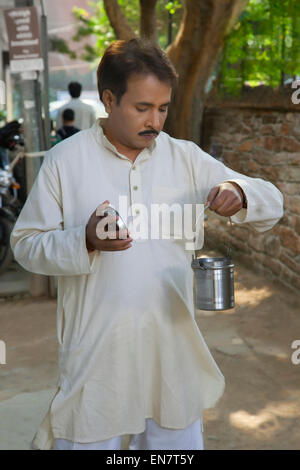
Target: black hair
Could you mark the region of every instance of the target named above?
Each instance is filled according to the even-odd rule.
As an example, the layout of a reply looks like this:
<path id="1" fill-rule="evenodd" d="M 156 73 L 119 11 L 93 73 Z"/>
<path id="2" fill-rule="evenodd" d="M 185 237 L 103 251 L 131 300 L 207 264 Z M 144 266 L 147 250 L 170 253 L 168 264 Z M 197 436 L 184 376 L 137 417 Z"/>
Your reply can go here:
<path id="1" fill-rule="evenodd" d="M 68 86 L 68 89 L 70 94 L 73 98 L 77 98 L 80 96 L 82 88 L 82 85 L 78 82 L 70 82 Z"/>
<path id="2" fill-rule="evenodd" d="M 119 104 L 122 96 L 127 90 L 127 81 L 130 76 L 135 73 L 140 74 L 153 74 L 161 81 L 169 83 L 172 89 L 176 87 L 178 82 L 178 75 L 172 63 L 165 52 L 158 46 L 146 40 L 138 38 L 135 38 L 127 41 L 123 40 L 114 41 L 106 50 L 101 60 L 97 70 L 98 91 L 101 102 L 104 89 L 110 89 L 117 99 L 117 104 Z"/>
<path id="3" fill-rule="evenodd" d="M 74 121 L 75 117 L 75 113 L 74 113 L 73 109 L 68 108 L 63 111 L 62 117 L 64 121 Z"/>

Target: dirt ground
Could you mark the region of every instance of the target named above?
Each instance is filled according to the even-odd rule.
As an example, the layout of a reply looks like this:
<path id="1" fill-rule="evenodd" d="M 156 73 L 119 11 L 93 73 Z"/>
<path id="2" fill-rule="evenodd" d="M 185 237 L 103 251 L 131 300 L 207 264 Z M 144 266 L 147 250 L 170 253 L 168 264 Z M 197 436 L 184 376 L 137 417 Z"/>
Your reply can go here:
<path id="1" fill-rule="evenodd" d="M 300 449 L 300 365 L 293 364 L 291 357 L 294 351 L 291 346 L 294 340 L 300 340 L 300 297 L 286 288 L 273 284 L 260 275 L 250 271 L 243 266 L 235 262 L 235 297 L 236 305 L 234 309 L 218 312 L 196 311 L 196 320 L 200 330 L 226 380 L 226 390 L 215 408 L 206 410 L 204 416 L 204 435 L 205 449 Z M 20 298 L 0 299 L 0 339 L 4 340 L 7 346 L 7 365 L 0 365 L 0 403 L 22 393 L 56 388 L 58 351 L 56 336 L 56 301 L 44 298 L 34 299 L 24 296 Z"/>

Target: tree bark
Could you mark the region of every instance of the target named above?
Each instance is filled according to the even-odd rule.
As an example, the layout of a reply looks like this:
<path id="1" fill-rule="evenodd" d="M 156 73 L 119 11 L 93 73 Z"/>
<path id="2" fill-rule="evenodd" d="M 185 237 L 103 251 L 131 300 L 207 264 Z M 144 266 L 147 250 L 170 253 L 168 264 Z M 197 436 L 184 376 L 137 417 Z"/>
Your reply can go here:
<path id="1" fill-rule="evenodd" d="M 140 0 L 140 37 L 148 39 L 152 42 L 156 44 L 158 40 L 157 34 L 156 23 L 156 8 L 157 0 Z"/>
<path id="2" fill-rule="evenodd" d="M 108 18 L 117 38 L 123 40 L 128 40 L 136 37 L 134 32 L 130 26 L 117 0 L 104 0 L 104 5 Z"/>
<path id="3" fill-rule="evenodd" d="M 175 137 L 194 141 L 199 144 L 200 138 L 200 130 L 205 100 L 205 87 L 216 63 L 227 33 L 247 4 L 248 0 L 186 0 L 186 7 L 182 23 L 174 42 L 168 47 L 166 52 L 172 61 L 179 75 L 179 85 L 173 98 L 165 128 L 166 132 Z"/>

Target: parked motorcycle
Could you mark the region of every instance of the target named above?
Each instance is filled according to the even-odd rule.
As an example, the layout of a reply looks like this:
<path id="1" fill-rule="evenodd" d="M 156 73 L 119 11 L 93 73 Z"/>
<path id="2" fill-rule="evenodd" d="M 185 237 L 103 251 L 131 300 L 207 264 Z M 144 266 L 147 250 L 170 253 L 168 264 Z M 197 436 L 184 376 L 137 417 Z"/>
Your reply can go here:
<path id="1" fill-rule="evenodd" d="M 9 150 L 21 149 L 24 144 L 21 132 L 21 126 L 17 121 L 13 121 L 0 129 L 0 275 L 5 271 L 13 260 L 13 253 L 10 246 L 10 235 L 18 216 L 21 211 L 23 205 L 18 196 L 18 192 L 20 185 L 16 180 L 13 174 L 13 169 L 23 155 L 23 151 L 19 152 L 14 161 L 10 164 L 9 157 Z"/>

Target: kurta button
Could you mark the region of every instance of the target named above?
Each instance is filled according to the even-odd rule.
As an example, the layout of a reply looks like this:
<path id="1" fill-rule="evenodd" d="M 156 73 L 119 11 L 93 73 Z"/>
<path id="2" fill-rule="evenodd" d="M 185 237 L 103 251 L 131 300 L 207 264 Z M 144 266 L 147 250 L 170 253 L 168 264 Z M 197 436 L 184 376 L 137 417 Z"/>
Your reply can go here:
<path id="1" fill-rule="evenodd" d="M 136 170 L 136 166 L 135 165 L 131 168 L 134 170 Z"/>
<path id="2" fill-rule="evenodd" d="M 133 189 L 136 190 L 138 189 L 138 186 L 134 186 Z"/>
<path id="3" fill-rule="evenodd" d="M 135 212 L 137 213 L 135 214 L 139 214 L 140 212 L 141 211 L 137 209 Z"/>

